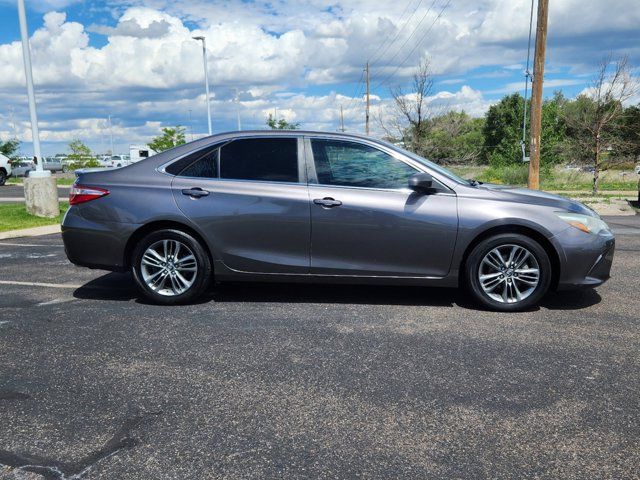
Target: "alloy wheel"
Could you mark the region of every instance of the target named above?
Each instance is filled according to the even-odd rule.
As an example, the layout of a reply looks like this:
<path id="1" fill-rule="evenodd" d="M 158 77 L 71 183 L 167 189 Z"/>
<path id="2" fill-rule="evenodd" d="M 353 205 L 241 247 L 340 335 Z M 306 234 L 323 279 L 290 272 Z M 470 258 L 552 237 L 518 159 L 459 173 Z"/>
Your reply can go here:
<path id="1" fill-rule="evenodd" d="M 528 249 L 520 245 L 506 244 L 493 248 L 483 258 L 478 269 L 478 280 L 485 294 L 492 299 L 501 303 L 518 303 L 529 297 L 536 289 L 540 281 L 540 269 L 537 259 Z"/>
<path id="2" fill-rule="evenodd" d="M 191 288 L 196 279 L 198 268 L 195 255 L 189 247 L 180 241 L 172 239 L 156 241 L 146 249 L 140 260 L 140 270 L 144 281 L 151 290 L 163 296 L 176 296 L 184 293 Z"/>

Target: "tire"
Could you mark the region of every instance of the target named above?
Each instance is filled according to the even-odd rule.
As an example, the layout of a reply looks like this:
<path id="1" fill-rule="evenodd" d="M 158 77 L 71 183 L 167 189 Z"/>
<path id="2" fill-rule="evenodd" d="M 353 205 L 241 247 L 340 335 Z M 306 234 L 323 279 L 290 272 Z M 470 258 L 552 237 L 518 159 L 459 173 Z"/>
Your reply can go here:
<path id="1" fill-rule="evenodd" d="M 24 177 L 27 178 L 29 177 L 30 171 L 31 170 L 26 170 L 28 171 L 25 171 Z"/>
<path id="2" fill-rule="evenodd" d="M 6 182 L 7 179 L 7 175 L 5 171 L 4 170 L 0 170 L 0 186 L 4 186 Z"/>
<path id="3" fill-rule="evenodd" d="M 496 235 L 481 241 L 472 251 L 466 263 L 465 278 L 471 293 L 478 302 L 492 310 L 510 312 L 526 310 L 538 304 L 549 288 L 552 277 L 552 267 L 547 253 L 541 245 L 529 237 L 521 234 L 508 233 Z"/>
<path id="4" fill-rule="evenodd" d="M 138 242 L 132 255 L 132 272 L 137 285 L 142 294 L 154 303 L 166 305 L 174 305 L 192 302 L 202 295 L 208 286 L 212 275 L 212 268 L 210 259 L 208 254 L 198 240 L 184 232 L 172 229 L 165 229 L 150 233 Z M 177 259 L 171 259 L 177 250 Z"/>
<path id="5" fill-rule="evenodd" d="M 68 167 L 67 166 L 63 166 L 62 168 L 62 172 L 65 173 L 69 172 L 68 171 Z"/>

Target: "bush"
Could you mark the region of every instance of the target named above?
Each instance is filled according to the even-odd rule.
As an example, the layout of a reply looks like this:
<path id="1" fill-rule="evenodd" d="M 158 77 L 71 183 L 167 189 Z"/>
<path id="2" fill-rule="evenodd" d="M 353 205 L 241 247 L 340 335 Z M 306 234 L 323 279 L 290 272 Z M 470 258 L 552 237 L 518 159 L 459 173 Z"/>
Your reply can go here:
<path id="1" fill-rule="evenodd" d="M 528 180 L 528 165 L 523 164 L 519 165 L 493 166 L 487 168 L 480 176 L 479 180 L 489 183 L 512 185 L 526 185 Z"/>

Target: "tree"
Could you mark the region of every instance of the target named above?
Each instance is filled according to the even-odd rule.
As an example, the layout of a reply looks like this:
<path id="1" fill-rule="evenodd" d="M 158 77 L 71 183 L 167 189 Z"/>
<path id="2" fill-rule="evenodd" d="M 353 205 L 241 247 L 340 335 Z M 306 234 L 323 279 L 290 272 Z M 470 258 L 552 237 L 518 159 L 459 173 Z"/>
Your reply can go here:
<path id="1" fill-rule="evenodd" d="M 624 118 L 624 103 L 635 94 L 635 86 L 631 77 L 631 69 L 628 63 L 628 58 L 624 56 L 615 61 L 609 55 L 601 62 L 590 89 L 578 97 L 565 108 L 564 118 L 569 130 L 568 146 L 571 150 L 582 153 L 593 168 L 593 193 L 597 195 L 599 188 L 600 171 L 609 167 L 612 159 L 610 152 L 615 152 L 623 146 L 621 141 L 620 128 Z M 605 157 L 607 158 L 607 165 L 602 164 Z"/>
<path id="2" fill-rule="evenodd" d="M 635 162 L 640 158 L 640 103 L 639 105 L 626 108 L 623 115 L 621 125 L 620 134 L 622 146 L 621 147 L 621 154 Z"/>
<path id="3" fill-rule="evenodd" d="M 520 94 L 517 93 L 503 97 L 497 104 L 491 106 L 485 116 L 485 124 L 483 130 L 485 150 L 483 157 L 485 161 L 494 166 L 501 166 L 522 163 L 522 151 L 521 147 L 524 100 Z M 544 101 L 542 107 L 541 156 L 541 165 L 550 165 L 560 160 L 558 154 L 560 143 L 564 140 L 566 133 L 565 125 L 562 115 L 562 110 L 567 102 L 560 92 L 556 92 L 553 98 Z M 528 146 L 529 137 L 526 141 Z"/>
<path id="4" fill-rule="evenodd" d="M 0 140 L 0 152 L 7 157 L 12 158 L 14 157 L 18 150 L 21 142 L 17 139 L 10 139 L 4 142 Z"/>
<path id="5" fill-rule="evenodd" d="M 428 130 L 428 119 L 431 112 L 429 108 L 428 97 L 432 94 L 434 82 L 429 59 L 424 59 L 419 64 L 413 76 L 411 92 L 406 92 L 400 87 L 391 90 L 391 95 L 393 99 L 393 107 L 391 112 L 378 112 L 378 121 L 389 137 L 393 137 L 399 134 L 408 149 L 419 154 L 425 155 L 425 145 L 424 141 Z"/>
<path id="6" fill-rule="evenodd" d="M 287 122 L 285 118 L 281 117 L 280 119 L 276 119 L 271 113 L 268 117 L 266 123 L 271 129 L 278 130 L 295 130 L 299 128 L 300 123 L 291 123 Z"/>
<path id="7" fill-rule="evenodd" d="M 90 148 L 83 143 L 80 139 L 74 139 L 67 145 L 71 153 L 66 157 L 70 164 L 70 169 L 97 167 L 99 164 L 96 159 L 92 157 Z"/>
<path id="8" fill-rule="evenodd" d="M 179 125 L 172 127 L 163 127 L 161 130 L 161 135 L 153 138 L 149 144 L 149 147 L 157 152 L 161 152 L 186 143 L 185 136 L 185 128 Z"/>
<path id="9" fill-rule="evenodd" d="M 473 118 L 464 112 L 449 111 L 448 113 L 434 117 L 428 121 L 429 127 L 422 143 L 424 154 L 430 159 L 440 163 L 453 162 L 475 162 L 479 160 L 483 152 L 482 147 L 484 140 L 482 133 L 484 118 Z"/>

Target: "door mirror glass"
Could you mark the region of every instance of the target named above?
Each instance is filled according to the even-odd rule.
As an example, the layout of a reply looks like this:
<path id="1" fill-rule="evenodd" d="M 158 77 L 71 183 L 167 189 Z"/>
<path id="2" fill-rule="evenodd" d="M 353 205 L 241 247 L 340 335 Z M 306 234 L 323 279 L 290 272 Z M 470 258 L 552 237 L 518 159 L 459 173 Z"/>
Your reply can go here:
<path id="1" fill-rule="evenodd" d="M 409 178 L 408 183 L 409 188 L 417 192 L 424 193 L 428 192 L 433 189 L 433 178 L 431 174 L 425 173 L 418 173 L 413 175 Z"/>

